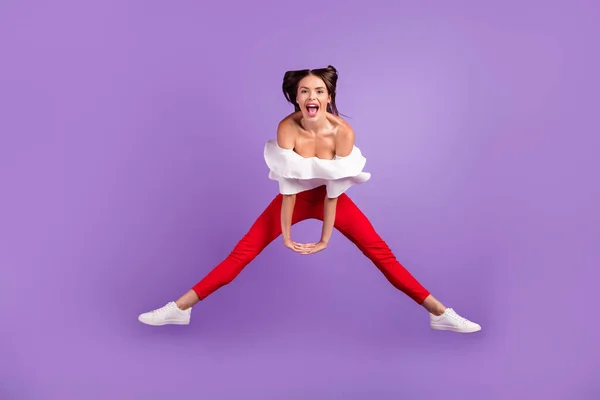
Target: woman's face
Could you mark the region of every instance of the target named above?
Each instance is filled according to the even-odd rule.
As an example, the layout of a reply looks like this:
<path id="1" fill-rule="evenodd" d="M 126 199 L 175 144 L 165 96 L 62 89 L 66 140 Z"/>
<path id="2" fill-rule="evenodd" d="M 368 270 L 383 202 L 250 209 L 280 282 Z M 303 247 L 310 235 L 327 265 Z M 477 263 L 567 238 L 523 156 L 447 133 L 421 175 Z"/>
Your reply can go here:
<path id="1" fill-rule="evenodd" d="M 312 75 L 308 75 L 301 80 L 298 85 L 298 90 L 296 100 L 305 119 L 316 119 L 322 116 L 324 116 L 327 110 L 327 105 L 330 101 L 331 97 L 328 92 L 325 83 L 319 77 Z"/>

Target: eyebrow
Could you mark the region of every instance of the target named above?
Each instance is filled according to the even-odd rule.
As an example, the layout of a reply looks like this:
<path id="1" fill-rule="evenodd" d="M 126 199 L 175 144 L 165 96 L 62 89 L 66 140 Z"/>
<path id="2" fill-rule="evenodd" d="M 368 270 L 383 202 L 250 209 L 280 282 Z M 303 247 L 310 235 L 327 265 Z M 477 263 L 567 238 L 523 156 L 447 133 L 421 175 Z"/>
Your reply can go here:
<path id="1" fill-rule="evenodd" d="M 300 89 L 309 89 L 308 87 L 302 86 L 301 85 Z M 325 89 L 325 87 L 316 87 L 318 88 L 314 88 L 317 89 Z"/>

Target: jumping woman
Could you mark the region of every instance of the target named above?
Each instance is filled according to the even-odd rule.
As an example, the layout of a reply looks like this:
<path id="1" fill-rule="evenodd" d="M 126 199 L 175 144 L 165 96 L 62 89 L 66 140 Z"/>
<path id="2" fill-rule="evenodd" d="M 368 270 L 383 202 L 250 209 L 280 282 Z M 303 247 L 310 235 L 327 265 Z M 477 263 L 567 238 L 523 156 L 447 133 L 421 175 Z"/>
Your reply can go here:
<path id="1" fill-rule="evenodd" d="M 190 322 L 192 306 L 229 283 L 272 242 L 281 235 L 284 246 L 297 253 L 307 255 L 319 252 L 327 248 L 334 227 L 357 246 L 383 274 L 392 285 L 408 296 L 429 313 L 430 329 L 469 333 L 481 330 L 480 325 L 460 316 L 451 308 L 447 308 L 439 301 L 401 265 L 367 218 L 345 192 L 352 186 L 363 183 L 370 179 L 370 174 L 363 171 L 366 160 L 355 145 L 355 136 L 352 127 L 340 117 L 335 103 L 338 74 L 333 66 L 321 69 L 292 71 L 285 72 L 282 88 L 285 97 L 296 109 L 278 124 L 276 140 L 266 142 L 264 155 L 269 171 L 269 178 L 278 182 L 279 192 L 225 259 L 180 298 L 158 309 L 138 315 L 139 322 L 156 326 L 171 324 L 186 325 Z M 307 219 L 317 219 L 323 222 L 320 240 L 315 243 L 302 244 L 292 241 L 291 226 Z"/>

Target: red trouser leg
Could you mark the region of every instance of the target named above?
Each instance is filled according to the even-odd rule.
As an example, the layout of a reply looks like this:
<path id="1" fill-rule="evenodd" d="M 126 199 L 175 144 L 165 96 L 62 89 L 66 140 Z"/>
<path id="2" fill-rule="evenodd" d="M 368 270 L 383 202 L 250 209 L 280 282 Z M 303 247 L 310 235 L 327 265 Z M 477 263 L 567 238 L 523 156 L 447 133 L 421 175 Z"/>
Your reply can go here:
<path id="1" fill-rule="evenodd" d="M 281 208 L 283 196 L 279 194 L 272 201 L 254 223 L 249 230 L 237 244 L 227 258 L 214 268 L 199 282 L 192 288 L 202 300 L 221 287 L 233 281 L 244 268 L 253 260 L 274 240 L 281 235 Z M 309 218 L 311 204 L 308 200 L 312 192 L 306 192 L 297 195 L 292 220 L 292 225 Z"/>
<path id="2" fill-rule="evenodd" d="M 367 218 L 345 193 L 338 198 L 336 214 L 335 228 L 356 245 L 377 267 L 394 286 L 406 294 L 419 304 L 430 294 L 397 260 L 387 245 L 379 236 Z M 278 194 L 255 222 L 247 233 L 238 243 L 226 259 L 208 273 L 209 274 L 192 288 L 202 300 L 221 287 L 229 283 L 257 256 L 275 239 L 281 234 L 281 212 L 282 196 Z M 309 218 L 323 219 L 323 204 L 326 192 L 323 186 L 297 195 L 292 221 L 292 225 Z"/>
<path id="3" fill-rule="evenodd" d="M 346 194 L 342 194 L 338 199 L 334 227 L 358 247 L 376 266 L 380 270 L 390 283 L 403 292 L 420 305 L 430 293 L 397 261 L 396 257 L 382 238 L 378 234 L 368 219 Z M 323 220 L 323 206 L 317 210 L 317 218 Z"/>

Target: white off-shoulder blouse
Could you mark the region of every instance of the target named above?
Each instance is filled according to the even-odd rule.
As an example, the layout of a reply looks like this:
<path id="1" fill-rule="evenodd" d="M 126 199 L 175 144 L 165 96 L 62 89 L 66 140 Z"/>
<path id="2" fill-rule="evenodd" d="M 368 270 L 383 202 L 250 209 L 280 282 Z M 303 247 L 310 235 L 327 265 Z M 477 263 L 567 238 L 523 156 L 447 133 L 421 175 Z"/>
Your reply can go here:
<path id="1" fill-rule="evenodd" d="M 304 158 L 293 150 L 280 148 L 276 140 L 271 140 L 266 143 L 264 151 L 264 157 L 269 170 L 269 179 L 279 181 L 279 193 L 288 195 L 296 194 L 325 184 L 328 198 L 336 198 L 353 186 L 370 180 L 371 174 L 363 171 L 366 161 L 359 148 L 354 146 L 350 154 L 344 157 L 335 156 L 332 160 L 320 159 L 316 157 Z"/>

